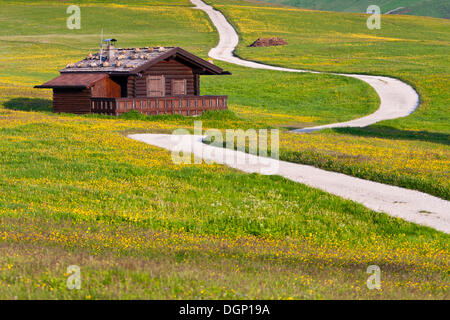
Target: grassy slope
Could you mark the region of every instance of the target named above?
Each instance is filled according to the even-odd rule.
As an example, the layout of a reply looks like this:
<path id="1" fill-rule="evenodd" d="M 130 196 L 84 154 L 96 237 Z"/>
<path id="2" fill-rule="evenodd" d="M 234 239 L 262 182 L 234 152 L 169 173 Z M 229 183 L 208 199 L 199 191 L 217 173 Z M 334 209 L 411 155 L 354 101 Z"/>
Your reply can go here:
<path id="1" fill-rule="evenodd" d="M 379 99 L 375 92 L 364 83 L 353 79 L 347 79 L 331 75 L 323 76 L 324 75 L 282 73 L 274 71 L 252 70 L 245 68 L 218 63 L 231 72 L 234 76 L 220 77 L 203 77 L 201 93 L 225 94 L 229 95 L 230 108 L 240 116 L 249 120 L 261 122 L 265 125 L 288 127 L 301 127 L 335 122 L 350 119 L 368 114 L 376 110 L 379 105 Z"/>
<path id="2" fill-rule="evenodd" d="M 352 298 L 445 298 L 448 294 L 448 285 L 444 277 L 449 264 L 448 235 L 367 210 L 362 206 L 280 178 L 245 174 L 220 166 L 201 165 L 177 167 L 171 164 L 170 153 L 128 139 L 123 135 L 129 132 L 169 132 L 178 127 L 192 127 L 193 118 L 166 117 L 153 121 L 143 121 L 62 115 L 1 109 L 0 114 L 0 258 L 0 297 L 5 298 Z M 14 36 L 13 24 L 3 30 L 2 62 L 5 67 L 0 74 L 2 101 L 9 108 L 32 108 L 48 109 L 48 93 L 29 89 L 33 85 L 51 77 L 55 69 L 84 54 L 91 45 L 85 34 L 96 40 L 97 25 L 94 20 L 101 15 L 121 15 L 121 21 L 107 27 L 113 35 L 120 30 L 123 35 L 122 45 L 179 44 L 203 56 L 218 39 L 203 13 L 179 6 L 146 8 L 92 6 L 81 9 L 90 16 L 81 30 L 68 37 L 56 21 L 64 22 L 58 15 L 64 6 L 46 3 L 32 6 L 2 6 L 2 23 L 6 24 L 23 14 L 34 20 L 29 31 L 19 24 L 16 31 L 23 36 Z M 257 110 L 257 123 L 225 113 L 202 117 L 205 127 L 237 127 L 262 126 L 272 123 Z M 383 271 L 383 291 L 376 292 L 365 289 L 366 269 L 369 264 L 379 264 Z M 71 264 L 81 265 L 83 286 L 81 291 L 67 291 L 65 268 Z M 314 87 L 325 83 L 338 87 L 346 83 L 331 79 L 300 76 L 292 81 L 306 80 Z M 229 78 L 223 82 L 207 83 L 204 89 L 210 92 L 220 89 L 234 91 Z M 143 21 L 150 21 L 164 27 L 148 30 Z M 142 27 L 128 27 L 135 20 L 142 21 Z M 242 91 L 239 99 L 251 100 Z M 289 111 L 278 106 L 281 115 Z M 23 100 L 24 96 L 43 100 Z M 235 81 L 248 81 L 238 76 Z M 304 90 L 311 90 L 305 83 Z"/>
<path id="3" fill-rule="evenodd" d="M 445 298 L 448 287 L 443 277 L 448 267 L 448 235 L 370 211 L 355 203 L 276 177 L 249 175 L 216 165 L 190 165 L 179 167 L 171 164 L 170 153 L 123 137 L 124 132 L 169 132 L 176 127 L 192 125 L 192 120 L 140 121 L 62 116 L 4 110 L 1 114 L 0 125 L 2 168 L 0 179 L 0 234 L 1 244 L 0 297 L 5 298 L 87 298 L 228 298 L 370 298 Z M 365 289 L 365 270 L 369 264 L 379 264 L 383 271 L 383 292 L 375 292 Z M 81 265 L 84 284 L 81 292 L 65 290 L 65 268 L 70 264 Z M 205 119 L 204 126 L 218 124 Z"/>
<path id="4" fill-rule="evenodd" d="M 3 43 L 0 53 L 0 61 L 4 66 L 0 71 L 0 87 L 5 98 L 16 95 L 16 87 L 28 91 L 30 95 L 49 96 L 36 90 L 31 91 L 30 87 L 57 75 L 57 70 L 71 61 L 76 61 L 90 51 L 96 50 L 95 46 L 100 38 L 100 25 L 105 30 L 105 37 L 112 36 L 119 38 L 119 46 L 181 45 L 187 49 L 206 58 L 208 43 L 213 44 L 217 36 L 210 23 L 199 24 L 199 18 L 204 15 L 187 7 L 168 9 L 164 6 L 134 7 L 124 8 L 119 6 L 107 9 L 102 5 L 82 7 L 82 30 L 66 30 L 64 22 L 64 6 L 46 5 L 41 6 L 3 5 L 2 10 L 4 27 L 0 39 Z M 240 105 L 235 109 L 241 113 L 248 113 L 247 107 L 251 107 L 254 114 L 265 119 L 268 108 L 275 114 L 280 115 L 273 122 L 289 125 L 324 123 L 347 120 L 370 113 L 377 108 L 378 98 L 373 90 L 356 80 L 349 80 L 331 76 L 327 77 L 319 77 L 312 75 L 291 75 L 288 79 L 296 85 L 283 85 L 281 79 L 286 76 L 275 73 L 261 71 L 249 72 L 244 68 L 229 66 L 234 75 L 230 77 L 204 77 L 205 85 L 203 91 L 230 94 L 231 105 Z M 184 31 L 184 36 L 190 40 L 181 42 L 178 35 L 174 34 L 172 30 L 177 28 Z M 113 17 L 119 9 L 123 12 L 119 25 Z M 302 101 L 301 105 L 292 102 L 290 96 Z M 27 19 L 27 24 L 16 24 L 19 19 Z M 37 28 L 43 20 L 46 24 L 44 30 Z M 287 114 L 298 117 L 294 122 Z M 328 112 L 331 107 L 340 112 Z M 136 15 L 143 19 L 135 22 Z M 253 92 L 254 96 L 249 96 L 247 92 Z M 97 18 L 102 16 L 101 23 Z M 305 88 L 301 92 L 298 87 Z M 218 86 L 214 84 L 218 80 Z"/>
<path id="5" fill-rule="evenodd" d="M 303 8 L 328 11 L 351 12 L 365 12 L 370 5 L 379 5 L 382 13 L 399 8 L 403 7 L 402 14 L 416 15 L 421 16 L 427 16 L 441 18 L 450 18 L 450 3 L 446 0 L 365 0 L 361 1 L 349 0 L 267 0 L 266 2 L 295 6 Z"/>
<path id="6" fill-rule="evenodd" d="M 421 108 L 411 116 L 403 119 L 383 122 L 386 124 L 393 124 L 400 129 L 431 130 L 441 132 L 450 133 L 450 115 L 447 110 L 450 93 L 447 89 L 449 78 L 448 48 L 450 39 L 450 21 L 445 20 L 420 17 L 393 16 L 383 17 L 381 30 L 370 30 L 366 28 L 366 15 L 306 11 L 304 10 L 257 5 L 244 1 L 220 0 L 211 1 L 226 13 L 240 33 L 241 40 L 236 53 L 243 57 L 267 63 L 312 70 L 363 73 L 394 76 L 412 84 L 418 91 L 422 98 Z M 247 48 L 257 37 L 281 36 L 289 42 L 288 46 L 265 48 Z"/>
<path id="7" fill-rule="evenodd" d="M 395 16 L 383 17 L 381 30 L 370 30 L 366 28 L 364 15 L 309 11 L 256 4 L 244 1 L 220 0 L 211 2 L 226 14 L 240 33 L 241 41 L 237 51 L 240 56 L 270 64 L 314 70 L 378 74 L 397 77 L 413 85 L 420 94 L 422 104 L 413 114 L 405 118 L 382 122 L 365 129 L 340 129 L 308 135 L 282 134 L 282 159 L 310 164 L 334 171 L 342 172 L 364 178 L 424 191 L 448 199 L 450 198 L 449 175 L 450 114 L 447 109 L 450 96 L 448 89 L 450 66 L 447 60 L 450 37 L 448 20 L 419 17 Z M 257 37 L 279 36 L 288 40 L 288 46 L 265 48 L 247 48 Z"/>

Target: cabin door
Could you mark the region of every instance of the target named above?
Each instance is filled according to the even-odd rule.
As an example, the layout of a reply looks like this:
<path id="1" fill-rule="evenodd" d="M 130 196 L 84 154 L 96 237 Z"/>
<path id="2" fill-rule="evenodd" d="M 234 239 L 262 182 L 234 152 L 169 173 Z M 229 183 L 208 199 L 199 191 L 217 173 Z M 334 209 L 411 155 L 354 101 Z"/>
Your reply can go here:
<path id="1" fill-rule="evenodd" d="M 147 96 L 152 97 L 161 97 L 165 96 L 165 77 L 162 75 L 158 76 L 148 76 L 147 79 Z"/>

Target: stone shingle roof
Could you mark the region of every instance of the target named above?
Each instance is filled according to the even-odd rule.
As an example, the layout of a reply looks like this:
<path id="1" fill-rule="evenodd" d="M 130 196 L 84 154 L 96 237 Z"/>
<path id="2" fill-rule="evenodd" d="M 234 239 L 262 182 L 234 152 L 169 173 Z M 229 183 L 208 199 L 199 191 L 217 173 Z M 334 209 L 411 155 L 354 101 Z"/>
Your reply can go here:
<path id="1" fill-rule="evenodd" d="M 138 68 L 151 61 L 157 60 L 162 56 L 175 49 L 174 47 L 149 47 L 145 48 L 116 48 L 112 49 L 114 58 L 111 60 L 106 59 L 108 55 L 107 50 L 103 50 L 102 54 L 99 52 L 94 54 L 90 54 L 84 59 L 78 62 L 69 64 L 64 69 L 60 70 L 61 73 L 72 72 L 121 72 L 128 73 Z"/>
<path id="2" fill-rule="evenodd" d="M 63 69 L 59 71 L 62 73 L 68 73 L 97 72 L 108 73 L 135 74 L 165 59 L 172 58 L 178 59 L 199 69 L 201 74 L 206 74 L 217 75 L 230 73 L 213 64 L 198 57 L 178 47 L 148 47 L 144 48 L 114 48 L 112 52 L 112 58 L 108 60 L 108 51 L 106 50 L 102 53 L 89 54 L 86 58 L 76 63 L 69 64 Z"/>
<path id="3" fill-rule="evenodd" d="M 134 75 L 146 69 L 163 60 L 173 58 L 195 69 L 197 74 L 206 75 L 214 75 L 231 74 L 231 73 L 184 50 L 178 47 L 149 47 L 145 48 L 114 48 L 113 51 L 105 51 L 101 53 L 90 54 L 80 62 L 68 64 L 64 69 L 60 70 L 60 76 L 35 88 L 53 88 L 76 87 L 86 88 L 103 78 L 99 75 L 108 76 L 108 74 L 125 75 Z"/>

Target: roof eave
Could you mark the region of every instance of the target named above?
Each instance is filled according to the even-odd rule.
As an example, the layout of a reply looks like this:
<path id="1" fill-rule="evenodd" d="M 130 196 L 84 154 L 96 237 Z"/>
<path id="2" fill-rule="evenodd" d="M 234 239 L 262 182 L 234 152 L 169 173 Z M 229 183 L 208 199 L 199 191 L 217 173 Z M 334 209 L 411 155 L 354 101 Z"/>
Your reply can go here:
<path id="1" fill-rule="evenodd" d="M 89 87 L 85 86 L 66 86 L 48 85 L 37 85 L 33 87 L 35 88 L 44 89 L 86 89 Z"/>
<path id="2" fill-rule="evenodd" d="M 135 74 L 138 72 L 133 72 L 133 70 L 127 71 L 100 71 L 84 70 L 68 71 L 64 69 L 60 70 L 59 69 L 60 74 L 70 74 L 89 73 L 95 73 L 113 75 L 128 75 Z"/>
<path id="3" fill-rule="evenodd" d="M 192 61 L 199 63 L 201 66 L 207 69 L 214 75 L 220 75 L 224 73 L 225 71 L 221 68 L 197 56 L 179 47 L 176 47 L 177 53 Z"/>
<path id="4" fill-rule="evenodd" d="M 226 71 L 219 67 L 195 55 L 194 55 L 179 47 L 174 47 L 165 53 L 161 55 L 157 58 L 146 63 L 134 69 L 130 70 L 130 73 L 136 74 L 146 69 L 151 67 L 159 62 L 171 57 L 175 57 L 177 55 L 181 56 L 200 67 L 202 67 L 205 71 L 209 71 L 209 73 L 203 73 L 205 74 L 216 75 L 220 75 L 231 74 L 230 72 Z"/>
<path id="5" fill-rule="evenodd" d="M 201 75 L 232 75 L 232 73 L 228 71 L 223 71 L 220 73 L 198 73 Z"/>

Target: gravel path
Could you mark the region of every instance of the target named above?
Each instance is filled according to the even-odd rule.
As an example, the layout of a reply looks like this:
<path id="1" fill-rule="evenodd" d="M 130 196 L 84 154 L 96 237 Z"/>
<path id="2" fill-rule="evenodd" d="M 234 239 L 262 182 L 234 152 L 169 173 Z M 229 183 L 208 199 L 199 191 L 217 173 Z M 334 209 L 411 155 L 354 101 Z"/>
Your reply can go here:
<path id="1" fill-rule="evenodd" d="M 362 204 L 368 208 L 442 231 L 450 234 L 450 202 L 421 192 L 383 184 L 324 170 L 309 166 L 255 156 L 237 151 L 212 146 L 204 144 L 201 136 L 178 136 L 163 134 L 136 134 L 128 136 L 136 140 L 173 151 L 182 151 L 192 153 L 197 157 L 235 168 L 248 173 L 276 174 L 292 180 Z M 374 113 L 368 116 L 351 121 L 310 128 L 295 130 L 297 132 L 308 132 L 324 128 L 339 127 L 360 127 L 369 125 L 378 121 L 406 116 L 413 112 L 418 105 L 419 98 L 416 92 L 408 85 L 396 79 L 374 76 L 341 74 L 344 76 L 354 77 L 366 82 L 376 90 L 381 99 L 380 108 Z M 219 45 L 211 50 L 209 54 L 212 58 L 247 67 L 292 72 L 310 72 L 310 71 L 291 69 L 266 65 L 244 60 L 233 56 L 233 52 L 239 41 L 238 35 L 222 14 L 200 0 L 190 0 L 200 9 L 207 13 L 215 25 L 220 35 Z"/>
<path id="2" fill-rule="evenodd" d="M 248 173 L 277 174 L 293 181 L 298 182 L 359 203 L 377 212 L 383 212 L 395 217 L 437 229 L 446 233 L 450 233 L 450 202 L 421 192 L 378 183 L 316 168 L 311 166 L 298 164 L 261 157 L 242 152 L 207 145 L 202 142 L 202 136 L 161 134 L 137 134 L 129 136 L 130 138 L 172 151 L 180 151 L 192 153 L 197 157 L 232 167 Z"/>
<path id="3" fill-rule="evenodd" d="M 370 125 L 383 120 L 393 119 L 407 116 L 413 112 L 419 105 L 419 97 L 416 91 L 409 85 L 399 80 L 387 77 L 351 74 L 340 74 L 332 73 L 337 75 L 356 78 L 367 83 L 375 89 L 380 98 L 381 102 L 379 109 L 372 114 L 361 118 L 349 121 L 293 130 L 292 132 L 310 132 L 326 128 L 349 127 L 362 127 Z M 206 12 L 219 32 L 220 40 L 218 45 L 208 53 L 211 58 L 246 67 L 252 68 L 274 70 L 288 72 L 298 72 L 321 73 L 319 72 L 287 68 L 272 66 L 245 60 L 236 57 L 233 53 L 239 42 L 239 37 L 234 28 L 226 19 L 223 14 L 200 0 L 190 0 L 197 8 Z"/>

